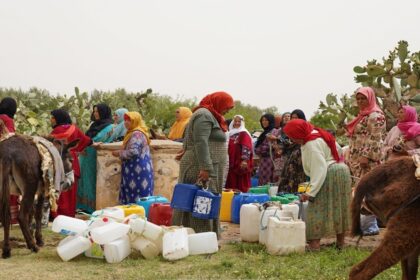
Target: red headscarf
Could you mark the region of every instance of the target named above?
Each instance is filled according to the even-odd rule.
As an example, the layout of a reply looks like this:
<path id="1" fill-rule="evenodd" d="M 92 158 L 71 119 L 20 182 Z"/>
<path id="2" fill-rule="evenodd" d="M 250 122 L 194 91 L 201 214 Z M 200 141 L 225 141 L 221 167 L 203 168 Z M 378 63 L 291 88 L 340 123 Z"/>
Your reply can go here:
<path id="1" fill-rule="evenodd" d="M 234 101 L 232 97 L 228 93 L 224 92 L 214 92 L 216 93 L 209 94 L 202 99 L 197 107 L 194 108 L 193 111 L 194 112 L 200 108 L 205 108 L 209 110 L 216 119 L 224 132 L 228 131 L 227 130 L 227 126 L 224 118 L 221 113 L 227 109 L 234 107 Z"/>
<path id="2" fill-rule="evenodd" d="M 328 132 L 320 128 L 315 127 L 307 121 L 300 119 L 296 119 L 288 122 L 285 126 L 283 130 L 289 138 L 294 139 L 298 139 L 303 140 L 305 144 L 310 141 L 320 138 L 324 139 L 331 151 L 332 155 L 337 162 L 339 162 L 339 156 L 337 151 L 335 138 Z M 316 133 L 312 133 L 313 129 L 317 131 Z"/>
<path id="3" fill-rule="evenodd" d="M 411 128 L 418 125 L 417 118 L 417 112 L 415 108 L 411 106 L 405 105 L 406 106 L 402 106 L 403 112 L 404 110 L 404 115 L 405 117 L 403 121 L 399 121 L 397 125 L 400 130 L 406 138 L 408 140 L 414 137 L 413 135 L 409 135 L 410 130 L 412 132 Z"/>
<path id="4" fill-rule="evenodd" d="M 353 133 L 356 126 L 363 118 L 364 117 L 369 115 L 373 112 L 379 112 L 384 113 L 378 105 L 377 106 L 375 94 L 372 88 L 368 87 L 362 87 L 358 89 L 356 94 L 360 94 L 359 93 L 363 95 L 367 98 L 368 102 L 368 106 L 364 109 L 359 111 L 358 116 L 346 125 L 346 129 L 350 137 Z"/>

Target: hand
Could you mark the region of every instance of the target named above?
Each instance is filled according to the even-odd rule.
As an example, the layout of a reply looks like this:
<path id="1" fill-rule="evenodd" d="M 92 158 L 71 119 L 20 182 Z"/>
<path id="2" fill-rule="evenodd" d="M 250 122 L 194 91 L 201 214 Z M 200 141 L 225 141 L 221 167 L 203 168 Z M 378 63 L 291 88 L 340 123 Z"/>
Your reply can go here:
<path id="1" fill-rule="evenodd" d="M 300 201 L 305 202 L 309 200 L 309 195 L 305 194 L 307 193 L 304 193 L 300 194 Z"/>
<path id="2" fill-rule="evenodd" d="M 104 143 L 100 142 L 93 142 L 91 145 L 92 147 L 96 149 L 97 148 L 99 147 Z"/>
<path id="3" fill-rule="evenodd" d="M 267 139 L 271 141 L 274 141 L 278 139 L 277 137 L 271 134 L 270 134 L 266 136 Z"/>
<path id="4" fill-rule="evenodd" d="M 241 170 L 242 169 L 246 169 L 248 166 L 248 162 L 245 160 L 243 160 L 240 165 Z"/>
<path id="5" fill-rule="evenodd" d="M 205 170 L 200 170 L 198 177 L 198 180 L 203 182 L 207 182 L 209 179 L 209 172 Z"/>
<path id="6" fill-rule="evenodd" d="M 186 152 L 182 149 L 176 154 L 175 159 L 175 160 L 179 160 L 178 161 L 182 159 L 182 158 L 185 153 Z"/>
<path id="7" fill-rule="evenodd" d="M 116 157 L 119 157 L 120 155 L 120 150 L 114 150 L 116 151 L 112 151 L 112 155 Z"/>
<path id="8" fill-rule="evenodd" d="M 369 159 L 365 157 L 360 157 L 359 159 L 359 163 L 362 169 L 367 169 L 369 166 Z"/>

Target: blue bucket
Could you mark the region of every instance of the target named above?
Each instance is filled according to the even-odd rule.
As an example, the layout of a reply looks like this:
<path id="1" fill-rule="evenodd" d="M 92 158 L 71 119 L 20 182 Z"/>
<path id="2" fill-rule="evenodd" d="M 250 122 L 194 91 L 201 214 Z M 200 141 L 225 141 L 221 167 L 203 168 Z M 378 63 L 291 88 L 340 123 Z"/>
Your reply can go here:
<path id="1" fill-rule="evenodd" d="M 179 183 L 177 184 L 176 184 L 174 189 L 171 204 L 171 208 L 187 212 L 192 212 L 193 205 L 195 196 L 196 196 L 196 192 L 200 189 L 195 185 L 191 184 L 185 184 Z"/>
<path id="2" fill-rule="evenodd" d="M 196 218 L 205 219 L 214 219 L 219 217 L 221 198 L 220 194 L 213 194 L 212 192 L 205 190 L 198 190 L 195 195 L 193 207 L 192 212 L 192 216 Z"/>

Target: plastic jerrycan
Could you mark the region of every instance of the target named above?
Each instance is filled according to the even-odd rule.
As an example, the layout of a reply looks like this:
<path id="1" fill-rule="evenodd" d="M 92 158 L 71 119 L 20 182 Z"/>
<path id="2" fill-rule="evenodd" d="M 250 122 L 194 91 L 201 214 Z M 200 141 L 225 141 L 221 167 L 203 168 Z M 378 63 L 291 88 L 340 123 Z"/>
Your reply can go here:
<path id="1" fill-rule="evenodd" d="M 234 192 L 231 190 L 227 190 L 222 192 L 221 204 L 220 217 L 220 221 L 225 222 L 231 222 L 231 213 L 232 203 L 234 195 Z"/>

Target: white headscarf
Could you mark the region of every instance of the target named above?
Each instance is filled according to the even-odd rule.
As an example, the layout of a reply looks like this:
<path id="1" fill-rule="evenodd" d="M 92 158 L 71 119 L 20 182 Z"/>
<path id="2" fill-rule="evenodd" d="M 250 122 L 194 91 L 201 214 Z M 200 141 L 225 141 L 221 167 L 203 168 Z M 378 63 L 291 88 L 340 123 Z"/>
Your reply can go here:
<path id="1" fill-rule="evenodd" d="M 232 120 L 229 126 L 229 137 L 230 137 L 241 132 L 245 132 L 252 138 L 250 134 L 246 128 L 245 127 L 244 117 L 241 115 L 235 115 Z M 233 127 L 234 123 L 234 121 L 236 117 L 239 117 L 241 119 L 241 123 L 239 128 L 235 128 Z"/>

